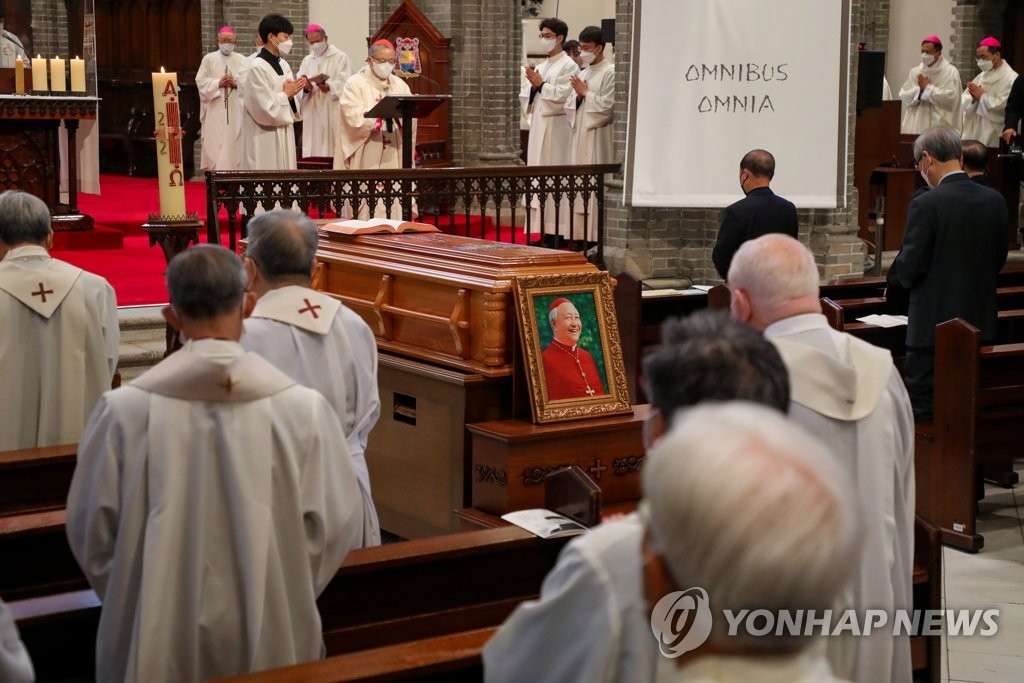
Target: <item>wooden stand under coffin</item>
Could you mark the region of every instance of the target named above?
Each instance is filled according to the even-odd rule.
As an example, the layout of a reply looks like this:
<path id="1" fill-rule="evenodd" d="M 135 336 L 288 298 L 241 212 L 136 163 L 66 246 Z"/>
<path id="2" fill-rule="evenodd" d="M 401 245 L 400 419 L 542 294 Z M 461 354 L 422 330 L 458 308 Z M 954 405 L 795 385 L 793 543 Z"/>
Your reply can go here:
<path id="1" fill-rule="evenodd" d="M 580 254 L 435 233 L 344 236 L 321 233 L 317 259 L 323 265 L 319 287 L 362 316 L 374 332 L 380 350 L 491 378 L 510 376 L 519 358 L 513 358 L 514 309 L 511 281 L 517 275 L 558 274 L 593 272 L 599 270 Z"/>

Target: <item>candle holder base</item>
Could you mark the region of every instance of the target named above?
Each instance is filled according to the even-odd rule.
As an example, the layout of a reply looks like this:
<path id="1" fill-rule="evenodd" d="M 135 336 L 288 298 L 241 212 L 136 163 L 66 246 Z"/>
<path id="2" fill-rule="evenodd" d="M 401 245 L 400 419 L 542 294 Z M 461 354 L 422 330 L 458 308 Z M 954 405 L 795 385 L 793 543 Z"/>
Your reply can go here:
<path id="1" fill-rule="evenodd" d="M 182 216 L 165 216 L 150 214 L 148 222 L 141 226 L 149 236 L 150 247 L 159 244 L 168 264 L 173 257 L 187 249 L 189 244 L 199 244 L 199 231 L 203 224 L 197 214 L 189 214 Z M 165 357 L 181 346 L 177 333 L 171 326 L 167 325 L 165 335 L 166 344 Z"/>
<path id="2" fill-rule="evenodd" d="M 39 97 L 47 97 L 51 95 L 51 92 L 48 90 L 37 90 L 33 89 L 30 93 L 32 96 Z"/>
<path id="3" fill-rule="evenodd" d="M 69 92 L 68 90 L 68 95 L 76 97 L 83 97 L 87 96 L 87 91 L 82 91 L 70 90 Z"/>

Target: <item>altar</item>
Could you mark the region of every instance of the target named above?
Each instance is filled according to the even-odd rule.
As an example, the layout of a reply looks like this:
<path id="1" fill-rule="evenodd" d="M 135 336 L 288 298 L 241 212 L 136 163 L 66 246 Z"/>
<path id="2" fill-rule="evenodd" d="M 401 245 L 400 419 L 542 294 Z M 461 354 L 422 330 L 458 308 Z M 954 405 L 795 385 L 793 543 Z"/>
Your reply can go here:
<path id="1" fill-rule="evenodd" d="M 34 96 L 0 95 L 0 190 L 23 190 L 43 199 L 50 208 L 54 230 L 90 230 L 94 219 L 80 212 L 77 202 L 78 182 L 77 159 L 74 153 L 68 154 L 68 204 L 60 203 L 60 164 L 59 127 L 62 121 L 67 131 L 69 151 L 77 150 L 76 139 L 80 120 L 96 119 L 98 104 L 97 97 L 69 96 Z"/>

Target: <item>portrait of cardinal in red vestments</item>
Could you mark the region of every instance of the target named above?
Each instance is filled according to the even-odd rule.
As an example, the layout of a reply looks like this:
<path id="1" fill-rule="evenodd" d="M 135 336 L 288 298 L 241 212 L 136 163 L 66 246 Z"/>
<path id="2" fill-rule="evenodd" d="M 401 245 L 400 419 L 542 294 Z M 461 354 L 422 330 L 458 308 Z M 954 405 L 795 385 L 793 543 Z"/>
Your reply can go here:
<path id="1" fill-rule="evenodd" d="M 558 297 L 549 305 L 549 321 L 553 336 L 552 342 L 542 353 L 542 357 L 548 400 L 587 398 L 606 395 L 599 370 L 591 353 L 578 345 L 584 324 L 576 307 L 568 298 Z"/>

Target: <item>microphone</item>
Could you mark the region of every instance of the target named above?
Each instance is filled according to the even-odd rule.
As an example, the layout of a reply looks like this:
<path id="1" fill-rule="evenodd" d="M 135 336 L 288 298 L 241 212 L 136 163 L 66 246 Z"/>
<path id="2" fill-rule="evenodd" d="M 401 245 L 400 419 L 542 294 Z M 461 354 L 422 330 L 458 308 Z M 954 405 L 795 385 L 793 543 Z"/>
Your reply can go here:
<path id="1" fill-rule="evenodd" d="M 433 95 L 441 95 L 440 91 L 441 87 L 439 83 L 427 76 L 423 73 L 419 73 L 418 77 L 423 79 L 434 86 L 434 91 Z"/>

